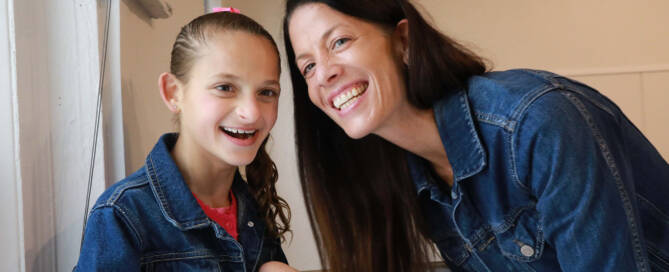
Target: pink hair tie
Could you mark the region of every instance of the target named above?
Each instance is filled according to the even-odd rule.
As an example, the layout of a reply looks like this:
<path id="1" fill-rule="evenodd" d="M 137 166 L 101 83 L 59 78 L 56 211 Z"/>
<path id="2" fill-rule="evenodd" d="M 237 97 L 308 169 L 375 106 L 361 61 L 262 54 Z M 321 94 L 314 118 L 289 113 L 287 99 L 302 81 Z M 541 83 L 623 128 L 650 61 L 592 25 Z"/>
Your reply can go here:
<path id="1" fill-rule="evenodd" d="M 236 9 L 232 7 L 214 7 L 213 9 L 212 7 L 212 12 L 227 12 L 236 13 L 240 14 L 240 10 Z"/>

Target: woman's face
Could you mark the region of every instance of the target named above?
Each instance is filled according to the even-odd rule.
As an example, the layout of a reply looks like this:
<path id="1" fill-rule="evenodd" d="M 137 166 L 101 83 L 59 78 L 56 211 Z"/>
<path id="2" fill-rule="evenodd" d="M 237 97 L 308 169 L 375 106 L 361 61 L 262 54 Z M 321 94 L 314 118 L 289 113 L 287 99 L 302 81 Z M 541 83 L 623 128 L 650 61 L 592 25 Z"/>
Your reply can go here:
<path id="1" fill-rule="evenodd" d="M 208 157 L 217 158 L 227 164 L 236 166 L 249 164 L 254 159 L 259 148 L 276 121 L 280 89 L 279 82 L 279 68 L 278 57 L 272 44 L 266 38 L 241 31 L 220 31 L 208 38 L 205 46 L 201 46 L 201 51 L 190 72 L 188 83 L 181 89 L 179 102 L 181 129 L 180 137 L 188 140 L 193 151 L 213 156 Z"/>
<path id="2" fill-rule="evenodd" d="M 311 101 L 337 123 L 351 138 L 360 138 L 372 133 L 377 133 L 391 122 L 400 107 L 408 105 L 403 60 L 406 56 L 406 39 L 398 29 L 384 29 L 379 26 L 339 12 L 323 4 L 306 4 L 297 8 L 289 19 L 289 34 L 296 58 L 296 64 L 304 77 L 308 88 L 308 93 Z"/>

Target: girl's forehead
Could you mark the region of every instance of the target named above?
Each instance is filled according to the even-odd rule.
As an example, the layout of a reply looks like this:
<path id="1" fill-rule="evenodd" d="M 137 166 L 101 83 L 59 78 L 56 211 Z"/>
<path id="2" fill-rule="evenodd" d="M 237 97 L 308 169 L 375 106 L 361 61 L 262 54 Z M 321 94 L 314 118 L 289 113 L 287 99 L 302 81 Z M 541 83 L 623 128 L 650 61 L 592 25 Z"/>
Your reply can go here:
<path id="1" fill-rule="evenodd" d="M 223 32 L 210 36 L 205 45 L 199 48 L 198 57 L 194 64 L 192 72 L 201 76 L 210 77 L 219 74 L 227 74 L 236 75 L 242 79 L 257 80 L 271 78 L 278 78 L 279 74 L 279 59 L 278 54 L 272 43 L 266 38 L 262 36 L 242 31 L 221 31 Z"/>

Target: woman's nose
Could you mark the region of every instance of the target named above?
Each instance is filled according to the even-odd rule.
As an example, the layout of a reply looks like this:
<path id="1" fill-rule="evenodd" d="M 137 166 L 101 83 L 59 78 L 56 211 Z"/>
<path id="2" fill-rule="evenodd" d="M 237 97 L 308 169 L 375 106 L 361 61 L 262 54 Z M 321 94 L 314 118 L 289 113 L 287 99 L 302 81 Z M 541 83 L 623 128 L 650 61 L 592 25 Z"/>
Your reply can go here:
<path id="1" fill-rule="evenodd" d="M 319 83 L 319 85 L 324 86 L 328 86 L 332 84 L 337 81 L 338 77 L 340 77 L 343 70 L 341 66 L 337 64 L 330 64 L 326 63 L 320 67 L 322 68 L 317 70 L 317 76 Z"/>

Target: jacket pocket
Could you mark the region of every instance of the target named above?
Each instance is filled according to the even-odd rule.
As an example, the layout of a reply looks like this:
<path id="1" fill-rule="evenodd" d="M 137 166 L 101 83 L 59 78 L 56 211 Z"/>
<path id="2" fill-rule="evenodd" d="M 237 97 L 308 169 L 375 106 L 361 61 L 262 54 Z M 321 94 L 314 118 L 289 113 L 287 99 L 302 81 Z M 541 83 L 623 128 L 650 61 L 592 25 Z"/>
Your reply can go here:
<path id="1" fill-rule="evenodd" d="M 532 262 L 540 259 L 544 249 L 544 241 L 542 229 L 538 222 L 536 213 L 526 208 L 518 211 L 508 221 L 501 225 L 494 227 L 493 230 L 499 248 L 503 255 L 508 258 L 516 261 L 525 262 Z"/>

